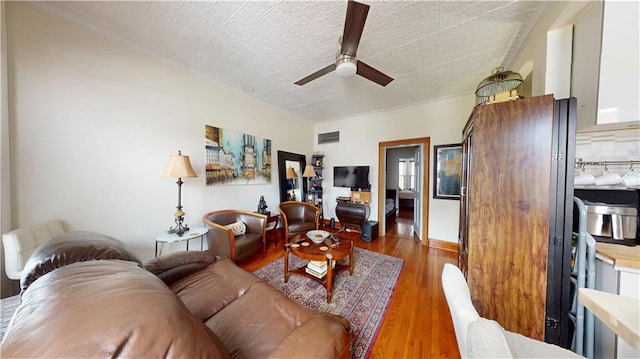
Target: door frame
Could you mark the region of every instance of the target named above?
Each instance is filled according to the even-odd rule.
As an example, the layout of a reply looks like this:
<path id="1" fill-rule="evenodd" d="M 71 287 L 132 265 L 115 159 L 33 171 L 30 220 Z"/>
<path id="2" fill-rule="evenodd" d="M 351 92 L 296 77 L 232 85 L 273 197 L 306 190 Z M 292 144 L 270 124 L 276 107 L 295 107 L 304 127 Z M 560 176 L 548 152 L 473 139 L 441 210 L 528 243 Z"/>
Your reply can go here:
<path id="1" fill-rule="evenodd" d="M 422 178 L 423 183 L 422 188 L 422 196 L 421 200 L 422 210 L 422 218 L 421 233 L 422 245 L 429 245 L 428 231 L 429 225 L 428 216 L 429 218 L 429 195 L 424 193 L 430 189 L 429 175 L 430 161 L 430 137 L 415 138 L 399 140 L 379 142 L 378 177 L 378 222 L 383 223 L 385 214 L 386 186 L 386 149 L 394 147 L 419 146 L 422 148 L 422 161 L 423 165 Z M 386 221 L 384 226 L 379 226 L 379 235 L 383 236 L 386 229 Z"/>

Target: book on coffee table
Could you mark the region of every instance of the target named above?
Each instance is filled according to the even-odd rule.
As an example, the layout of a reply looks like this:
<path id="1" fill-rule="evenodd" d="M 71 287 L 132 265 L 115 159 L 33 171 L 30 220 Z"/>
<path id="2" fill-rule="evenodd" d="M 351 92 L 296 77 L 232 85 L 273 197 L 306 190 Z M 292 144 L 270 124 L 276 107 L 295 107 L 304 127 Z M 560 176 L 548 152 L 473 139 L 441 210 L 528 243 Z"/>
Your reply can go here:
<path id="1" fill-rule="evenodd" d="M 325 261 L 309 261 L 309 264 L 308 262 L 307 267 L 314 270 L 318 272 L 326 271 L 327 267 L 327 262 Z"/>
<path id="2" fill-rule="evenodd" d="M 327 272 L 326 267 L 325 270 L 323 272 L 319 272 L 308 267 L 305 268 L 306 273 L 310 274 L 320 279 L 324 278 L 326 276 Z"/>

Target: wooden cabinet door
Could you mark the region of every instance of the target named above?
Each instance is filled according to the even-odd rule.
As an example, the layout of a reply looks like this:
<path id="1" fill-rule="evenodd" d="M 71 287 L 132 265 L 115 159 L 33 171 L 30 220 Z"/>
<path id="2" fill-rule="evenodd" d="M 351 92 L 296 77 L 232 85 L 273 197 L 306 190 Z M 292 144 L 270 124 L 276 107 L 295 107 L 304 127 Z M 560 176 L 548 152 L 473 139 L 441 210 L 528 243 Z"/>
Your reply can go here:
<path id="1" fill-rule="evenodd" d="M 470 181 L 471 161 L 472 148 L 473 148 L 472 136 L 473 122 L 471 117 L 463 131 L 462 148 L 461 187 L 459 225 L 458 252 L 458 266 L 466 278 L 468 265 L 468 235 L 467 231 L 468 225 L 468 210 L 469 208 L 468 193 Z"/>
<path id="2" fill-rule="evenodd" d="M 473 114 L 473 144 L 471 152 L 471 171 L 469 175 L 467 244 L 468 248 L 468 270 L 467 279 L 474 305 L 481 316 L 496 320 L 507 330 L 517 332 L 538 340 L 544 340 L 550 203 L 550 178 L 552 158 L 552 143 L 554 98 L 550 95 L 475 107 Z"/>

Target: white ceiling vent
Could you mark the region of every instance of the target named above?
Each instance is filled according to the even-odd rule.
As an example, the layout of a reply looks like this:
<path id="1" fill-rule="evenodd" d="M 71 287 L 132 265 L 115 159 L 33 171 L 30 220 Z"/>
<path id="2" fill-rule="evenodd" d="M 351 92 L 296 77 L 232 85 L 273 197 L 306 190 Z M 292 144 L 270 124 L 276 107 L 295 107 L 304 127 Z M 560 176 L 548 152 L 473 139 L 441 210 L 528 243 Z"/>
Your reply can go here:
<path id="1" fill-rule="evenodd" d="M 333 131 L 335 132 L 330 132 L 318 134 L 318 144 L 334 143 L 339 142 L 340 136 L 340 135 L 339 131 Z"/>

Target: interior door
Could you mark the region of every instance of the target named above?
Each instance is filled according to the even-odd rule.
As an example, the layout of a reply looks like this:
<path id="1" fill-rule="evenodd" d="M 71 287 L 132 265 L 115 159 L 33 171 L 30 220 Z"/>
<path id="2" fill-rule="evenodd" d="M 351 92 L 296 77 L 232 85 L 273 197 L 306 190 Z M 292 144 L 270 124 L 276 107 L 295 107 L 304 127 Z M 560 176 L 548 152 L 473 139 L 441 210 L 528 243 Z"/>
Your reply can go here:
<path id="1" fill-rule="evenodd" d="M 422 172 L 423 168 L 421 155 L 422 153 L 422 145 L 415 148 L 414 153 L 414 179 L 415 183 L 414 200 L 414 207 L 413 226 L 415 233 L 421 241 L 423 241 L 421 227 L 422 229 L 422 190 L 423 186 L 422 179 Z"/>

